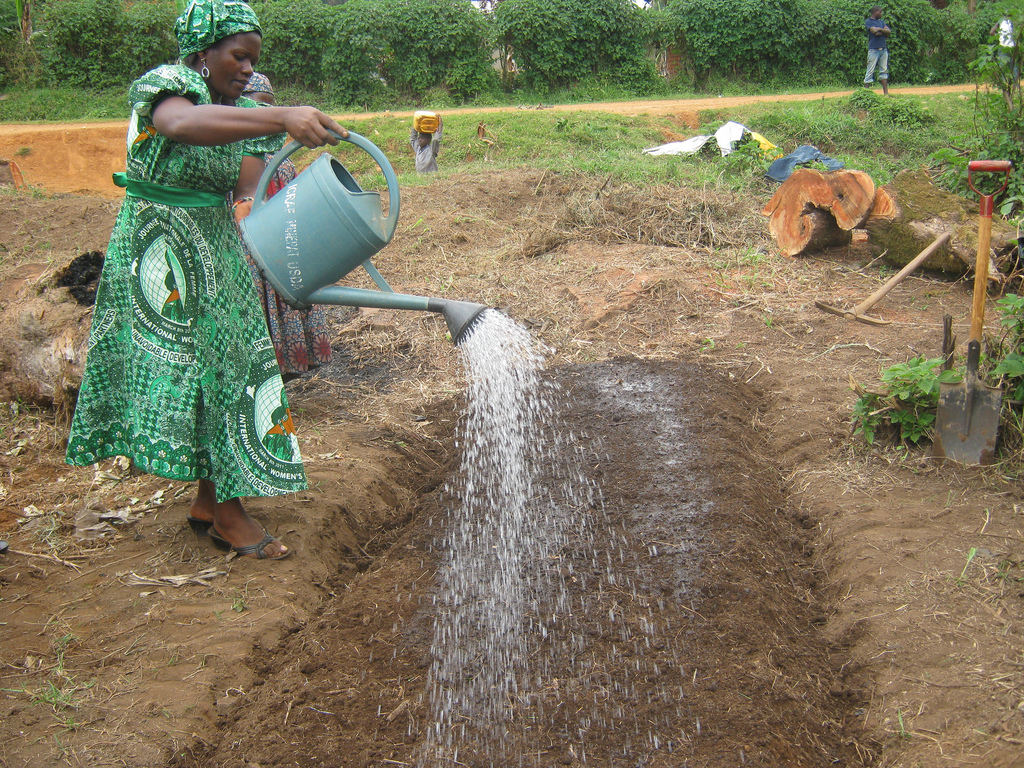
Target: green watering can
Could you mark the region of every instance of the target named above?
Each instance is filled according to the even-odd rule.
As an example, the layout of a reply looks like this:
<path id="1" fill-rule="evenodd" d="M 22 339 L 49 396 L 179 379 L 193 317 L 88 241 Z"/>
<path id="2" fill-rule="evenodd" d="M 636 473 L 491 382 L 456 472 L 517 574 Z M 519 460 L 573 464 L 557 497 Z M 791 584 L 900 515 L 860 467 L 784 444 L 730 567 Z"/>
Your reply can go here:
<path id="1" fill-rule="evenodd" d="M 400 208 L 399 189 L 393 168 L 379 148 L 362 136 L 350 131 L 346 140 L 368 153 L 384 172 L 391 206 L 385 219 L 379 193 L 363 190 L 342 163 L 325 152 L 295 179 L 269 199 L 265 197 L 270 182 L 281 163 L 303 145 L 293 140 L 272 158 L 261 177 L 250 214 L 240 222 L 241 237 L 269 283 L 289 305 L 301 309 L 320 304 L 429 311 L 443 314 L 454 342 L 458 344 L 485 307 L 479 304 L 395 293 L 369 260 L 390 241 L 396 228 Z M 362 265 L 380 290 L 372 290 L 334 285 L 337 281 Z"/>

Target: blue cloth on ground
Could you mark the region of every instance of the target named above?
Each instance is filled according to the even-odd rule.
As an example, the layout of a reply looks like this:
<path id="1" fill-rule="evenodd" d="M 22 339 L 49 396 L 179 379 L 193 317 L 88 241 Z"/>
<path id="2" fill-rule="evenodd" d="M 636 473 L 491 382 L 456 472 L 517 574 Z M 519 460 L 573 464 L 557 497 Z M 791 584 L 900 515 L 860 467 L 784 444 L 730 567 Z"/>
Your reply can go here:
<path id="1" fill-rule="evenodd" d="M 827 170 L 831 171 L 840 169 L 845 167 L 845 163 L 826 156 L 813 146 L 803 144 L 791 153 L 773 162 L 764 175 L 773 181 L 784 182 L 793 172 L 797 166 L 808 165 L 813 162 L 820 162 L 824 164 Z"/>

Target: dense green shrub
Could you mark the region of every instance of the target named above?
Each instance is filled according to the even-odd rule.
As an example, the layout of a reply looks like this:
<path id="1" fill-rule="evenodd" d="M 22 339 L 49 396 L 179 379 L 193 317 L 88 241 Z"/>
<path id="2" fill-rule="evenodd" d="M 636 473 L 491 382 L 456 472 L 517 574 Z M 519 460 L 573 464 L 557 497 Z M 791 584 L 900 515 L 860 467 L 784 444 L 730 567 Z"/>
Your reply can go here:
<path id="1" fill-rule="evenodd" d="M 533 88 L 558 87 L 593 78 L 607 78 L 639 94 L 649 93 L 656 86 L 657 76 L 649 52 L 648 24 L 644 21 L 643 12 L 629 0 L 503 0 L 494 13 L 499 38 L 504 48 L 512 52 L 526 85 Z"/>
<path id="2" fill-rule="evenodd" d="M 918 100 L 903 98 L 886 98 L 869 89 L 861 88 L 855 90 L 849 98 L 849 103 L 852 108 L 865 111 L 874 123 L 888 129 L 902 128 L 907 129 L 919 129 L 934 122 L 936 118 L 923 107 Z"/>
<path id="3" fill-rule="evenodd" d="M 998 19 L 998 12 L 990 5 L 981 4 L 974 16 L 969 15 L 964 5 L 952 5 L 937 14 L 936 38 L 939 42 L 932 41 L 930 47 L 925 51 L 931 82 L 961 82 L 970 80 L 972 62 L 977 58 L 979 46 L 987 40 L 989 31 Z"/>
<path id="4" fill-rule="evenodd" d="M 0 0 L 0 88 L 5 88 L 17 84 L 27 84 L 31 82 L 38 67 L 38 59 L 33 48 L 21 39 L 20 24 L 13 0 Z"/>
<path id="5" fill-rule="evenodd" d="M 384 3 L 374 0 L 350 0 L 339 9 L 331 33 L 331 42 L 323 53 L 323 66 L 326 72 L 330 73 L 329 90 L 331 96 L 343 104 L 368 106 L 383 98 L 386 93 L 386 84 L 379 74 L 380 64 L 384 61 L 387 49 L 383 20 Z"/>
<path id="6" fill-rule="evenodd" d="M 1024 223 L 1024 96 L 1016 72 L 1024 71 L 1024 13 L 1019 8 L 1011 15 L 1014 31 L 1014 47 L 1004 48 L 994 36 L 977 50 L 977 57 L 970 67 L 980 84 L 990 86 L 975 93 L 975 131 L 969 135 L 957 137 L 951 147 L 936 151 L 933 156 L 940 169 L 939 179 L 944 186 L 962 195 L 973 196 L 968 186 L 967 166 L 970 160 L 1011 160 L 1014 165 L 1007 190 L 996 197 L 997 210 L 1003 215 Z M 989 29 L 999 20 L 998 6 L 989 17 Z"/>
<path id="7" fill-rule="evenodd" d="M 670 0 L 669 11 L 677 19 L 679 34 L 678 40 L 699 85 L 720 78 L 761 81 L 784 80 L 815 86 L 837 81 L 850 86 L 862 79 L 866 61 L 867 42 L 864 22 L 872 2 L 855 0 Z M 963 81 L 969 78 L 967 64 L 977 56 L 977 46 L 984 41 L 995 18 L 992 5 L 981 5 L 975 15 L 968 15 L 962 4 L 936 10 L 927 0 L 893 0 L 884 4 L 884 18 L 894 31 L 889 39 L 891 82 L 921 83 L 937 81 Z"/>
<path id="8" fill-rule="evenodd" d="M 733 77 L 758 79 L 790 67 L 788 63 L 802 59 L 805 42 L 806 26 L 798 13 L 797 0 L 673 0 L 669 10 L 678 20 L 680 32 L 684 36 L 690 61 L 698 78 L 705 77 L 714 69 Z"/>
<path id="9" fill-rule="evenodd" d="M 863 22 L 870 2 L 855 0 L 668 0 L 656 10 L 639 10 L 631 0 L 503 0 L 493 13 L 481 13 L 465 0 L 353 0 L 325 3 L 320 0 L 252 0 L 265 30 L 261 67 L 279 87 L 325 92 L 343 104 L 387 106 L 390 102 L 428 99 L 434 104 L 455 103 L 496 90 L 498 82 L 492 60 L 495 50 L 516 60 L 521 75 L 504 79 L 506 87 L 520 87 L 541 98 L 568 88 L 574 93 L 645 95 L 667 88 L 656 72 L 655 61 L 671 45 L 683 54 L 681 83 L 723 89 L 853 85 L 863 76 L 866 42 Z M 19 40 L 13 0 L 0 0 L 0 86 L 30 86 L 57 81 L 78 88 L 121 88 L 143 71 L 176 55 L 172 29 L 176 0 L 36 0 L 33 6 L 36 34 L 30 44 Z M 939 11 L 926 0 L 893 0 L 885 5 L 885 17 L 892 26 L 890 65 L 893 83 L 964 80 L 1002 5 L 982 1 L 972 16 L 960 0 Z"/>
<path id="10" fill-rule="evenodd" d="M 49 0 L 43 8 L 38 30 L 42 40 L 32 43 L 39 47 L 47 80 L 68 86 L 94 89 L 123 86 L 156 64 L 173 60 L 177 54 L 177 46 L 173 36 L 174 5 L 165 1 L 138 2 L 128 6 L 121 0 Z"/>
<path id="11" fill-rule="evenodd" d="M 317 85 L 330 78 L 330 73 L 324 72 L 323 59 L 326 47 L 345 43 L 330 39 L 333 22 L 340 8 L 326 5 L 320 0 L 265 0 L 252 3 L 258 15 L 263 32 L 263 44 L 258 70 L 267 75 L 273 83 L 285 83 L 307 87 Z"/>
<path id="12" fill-rule="evenodd" d="M 13 0 L 2 0 L 0 3 L 0 38 L 16 34 L 19 24 L 18 18 Z"/>
<path id="13" fill-rule="evenodd" d="M 388 94 L 400 98 L 421 98 L 430 91 L 450 93 L 458 101 L 491 89 L 496 84 L 496 74 L 490 64 L 493 45 L 487 17 L 464 0 L 351 0 L 339 7 L 328 47 L 324 54 L 324 67 L 330 78 L 332 95 L 349 105 L 374 103 Z"/>
<path id="14" fill-rule="evenodd" d="M 377 0 L 384 5 L 382 16 L 386 38 L 387 48 L 380 75 L 401 94 L 408 96 L 421 94 L 434 87 L 443 86 L 458 98 L 464 98 L 486 89 L 494 83 L 494 72 L 490 64 L 493 45 L 486 17 L 465 0 Z"/>
<path id="15" fill-rule="evenodd" d="M 161 63 L 172 63 L 178 59 L 178 47 L 173 28 L 177 13 L 174 4 L 163 0 L 143 0 L 124 4 L 123 27 L 119 32 L 124 65 L 124 82 L 129 82 Z"/>

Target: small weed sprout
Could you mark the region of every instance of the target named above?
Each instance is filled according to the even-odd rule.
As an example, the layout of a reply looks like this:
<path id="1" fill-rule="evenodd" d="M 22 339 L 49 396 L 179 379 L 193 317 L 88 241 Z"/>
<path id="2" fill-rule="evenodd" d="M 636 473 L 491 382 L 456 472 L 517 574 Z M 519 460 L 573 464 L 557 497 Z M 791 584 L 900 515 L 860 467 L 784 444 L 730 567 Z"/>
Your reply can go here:
<path id="1" fill-rule="evenodd" d="M 908 738 L 910 734 L 906 729 L 905 726 L 902 710 L 901 708 L 897 708 L 897 715 L 899 730 L 899 736 L 902 738 Z"/>
<path id="2" fill-rule="evenodd" d="M 966 573 L 977 553 L 977 549 L 975 547 L 971 547 L 968 552 L 967 560 L 961 573 L 957 580 L 957 585 L 962 585 L 964 582 Z"/>

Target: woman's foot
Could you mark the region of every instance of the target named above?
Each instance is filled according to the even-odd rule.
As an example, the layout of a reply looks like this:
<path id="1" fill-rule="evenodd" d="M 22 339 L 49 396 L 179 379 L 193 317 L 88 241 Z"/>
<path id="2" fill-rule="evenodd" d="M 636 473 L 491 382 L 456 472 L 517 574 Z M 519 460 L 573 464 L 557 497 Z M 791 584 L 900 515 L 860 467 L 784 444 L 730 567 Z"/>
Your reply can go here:
<path id="1" fill-rule="evenodd" d="M 219 534 L 215 526 L 211 526 L 208 532 L 212 543 L 217 547 L 225 551 L 234 551 L 238 556 L 258 559 L 279 560 L 284 559 L 290 555 L 291 551 L 286 548 L 271 535 L 265 531 L 262 539 L 257 543 L 250 545 L 235 545 Z M 278 544 L 283 551 L 278 554 L 272 554 L 274 544 Z"/>
<path id="2" fill-rule="evenodd" d="M 282 559 L 290 554 L 291 550 L 281 542 L 268 535 L 265 529 L 248 515 L 238 498 L 231 499 L 218 503 L 214 484 L 208 480 L 200 480 L 196 497 L 189 511 L 190 524 L 195 528 L 197 524 L 209 524 L 209 531 L 216 544 L 218 539 L 237 551 L 240 555 L 257 559 Z"/>

